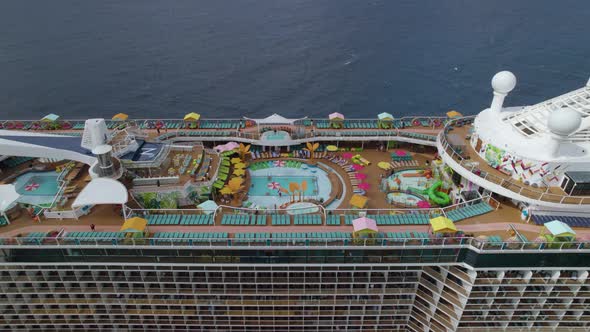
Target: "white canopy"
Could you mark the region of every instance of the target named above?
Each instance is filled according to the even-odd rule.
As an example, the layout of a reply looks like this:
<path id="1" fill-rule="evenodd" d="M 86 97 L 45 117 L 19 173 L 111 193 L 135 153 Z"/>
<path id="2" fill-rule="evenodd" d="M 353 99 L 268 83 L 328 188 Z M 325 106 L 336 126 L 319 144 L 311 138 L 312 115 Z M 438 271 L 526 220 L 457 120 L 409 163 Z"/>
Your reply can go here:
<path id="1" fill-rule="evenodd" d="M 262 125 L 263 124 L 292 124 L 299 119 L 288 119 L 282 116 L 275 113 L 276 114 L 274 114 L 263 119 L 251 119 L 247 118 L 245 119 L 253 120 L 258 124 Z"/>
<path id="2" fill-rule="evenodd" d="M 7 184 L 3 185 L 0 185 L 0 213 L 3 213 L 10 208 L 11 208 L 16 201 L 20 196 L 16 191 L 14 184 Z"/>
<path id="3" fill-rule="evenodd" d="M 80 193 L 72 205 L 73 208 L 87 205 L 110 204 L 117 204 L 121 205 L 126 203 L 128 200 L 128 193 L 126 187 L 118 181 L 107 178 L 99 178 L 91 180 Z"/>

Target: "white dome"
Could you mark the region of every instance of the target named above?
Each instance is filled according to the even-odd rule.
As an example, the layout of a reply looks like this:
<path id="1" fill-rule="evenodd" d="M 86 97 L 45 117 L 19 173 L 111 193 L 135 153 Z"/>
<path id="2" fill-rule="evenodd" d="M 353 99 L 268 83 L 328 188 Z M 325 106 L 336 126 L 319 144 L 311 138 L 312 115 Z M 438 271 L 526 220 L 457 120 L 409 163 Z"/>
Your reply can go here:
<path id="1" fill-rule="evenodd" d="M 558 110 L 551 112 L 548 118 L 547 126 L 551 132 L 558 135 L 567 136 L 573 133 L 580 127 L 582 120 L 580 113 L 568 108 Z"/>
<path id="2" fill-rule="evenodd" d="M 506 94 L 513 90 L 516 85 L 516 77 L 512 72 L 508 71 L 501 71 L 494 75 L 491 82 L 493 89 L 497 92 Z"/>

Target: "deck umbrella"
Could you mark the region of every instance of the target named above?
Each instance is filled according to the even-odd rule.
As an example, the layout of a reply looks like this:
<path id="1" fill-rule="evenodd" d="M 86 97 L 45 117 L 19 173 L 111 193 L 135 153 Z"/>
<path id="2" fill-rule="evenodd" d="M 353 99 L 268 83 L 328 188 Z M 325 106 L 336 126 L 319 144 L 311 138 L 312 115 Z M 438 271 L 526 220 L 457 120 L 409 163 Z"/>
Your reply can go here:
<path id="1" fill-rule="evenodd" d="M 351 198 L 349 202 L 349 203 L 353 208 L 357 208 L 362 209 L 366 207 L 368 200 L 368 198 L 364 196 L 356 194 L 354 194 Z"/>
<path id="2" fill-rule="evenodd" d="M 117 121 L 125 121 L 127 120 L 129 116 L 127 114 L 123 113 L 117 113 L 119 114 L 115 114 L 112 118 L 112 120 Z"/>
<path id="3" fill-rule="evenodd" d="M 122 232 L 143 233 L 145 230 L 147 226 L 147 220 L 143 218 L 137 217 L 131 217 L 133 218 L 126 219 L 122 226 L 120 230 Z"/>
<path id="4" fill-rule="evenodd" d="M 204 213 L 208 215 L 214 213 L 217 208 L 218 208 L 218 204 L 211 200 L 208 200 L 196 206 L 200 209 L 203 210 Z"/>
<path id="5" fill-rule="evenodd" d="M 431 227 L 432 231 L 436 234 L 443 233 L 453 233 L 457 232 L 457 229 L 452 220 L 443 216 L 440 216 L 429 220 Z"/>
<path id="6" fill-rule="evenodd" d="M 198 121 L 200 118 L 200 114 L 192 112 L 187 114 L 184 117 L 184 121 Z"/>

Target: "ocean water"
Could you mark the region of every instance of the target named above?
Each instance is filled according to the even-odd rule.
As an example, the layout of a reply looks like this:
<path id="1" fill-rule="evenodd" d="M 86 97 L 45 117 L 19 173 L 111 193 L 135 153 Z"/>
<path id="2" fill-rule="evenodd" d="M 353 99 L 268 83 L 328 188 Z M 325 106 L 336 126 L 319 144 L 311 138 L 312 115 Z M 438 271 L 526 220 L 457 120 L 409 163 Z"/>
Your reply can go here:
<path id="1" fill-rule="evenodd" d="M 276 112 L 289 117 L 308 116 L 323 117 L 336 110 L 350 117 L 372 117 L 384 110 L 397 116 L 441 114 L 451 108 L 472 115 L 489 105 L 491 98 L 490 78 L 498 70 L 510 69 L 518 76 L 519 83 L 506 102 L 511 105 L 534 103 L 584 85 L 590 76 L 590 46 L 587 35 L 590 2 L 575 0 L 548 2 L 533 0 L 472 1 L 468 0 L 423 1 L 409 0 L 175 0 L 111 0 L 89 1 L 61 0 L 0 0 L 0 117 L 5 118 L 39 118 L 50 111 L 68 118 L 107 117 L 123 111 L 134 117 L 173 118 L 194 110 L 208 117 L 263 117 Z"/>

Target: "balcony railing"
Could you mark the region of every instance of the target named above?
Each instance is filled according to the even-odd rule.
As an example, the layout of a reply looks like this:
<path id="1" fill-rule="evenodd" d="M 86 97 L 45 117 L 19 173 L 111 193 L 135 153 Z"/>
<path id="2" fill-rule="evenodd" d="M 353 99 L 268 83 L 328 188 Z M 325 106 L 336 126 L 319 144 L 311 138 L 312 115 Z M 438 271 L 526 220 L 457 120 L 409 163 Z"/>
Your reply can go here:
<path id="1" fill-rule="evenodd" d="M 377 238 L 364 239 L 346 238 L 226 238 L 127 238 L 123 239 L 114 237 L 88 238 L 80 237 L 35 238 L 17 237 L 1 237 L 0 242 L 0 248 L 62 247 L 123 247 L 127 248 L 140 247 L 197 248 L 258 248 L 267 249 L 271 247 L 307 248 L 305 247 L 321 248 L 342 247 L 351 249 L 360 247 L 371 248 L 410 249 L 438 249 L 442 248 L 455 249 L 466 248 L 481 252 L 524 252 L 531 253 L 544 251 L 549 252 L 590 252 L 590 242 L 570 242 L 542 243 L 489 242 L 485 240 L 469 237 L 412 238 L 401 239 Z"/>
<path id="2" fill-rule="evenodd" d="M 448 122 L 438 136 L 438 140 L 444 151 L 448 155 L 465 169 L 483 179 L 500 186 L 515 193 L 529 198 L 546 202 L 577 205 L 590 204 L 590 196 L 577 196 L 563 195 L 551 193 L 547 190 L 543 191 L 533 187 L 520 184 L 510 179 L 496 175 L 490 173 L 480 169 L 470 160 L 466 159 L 457 151 L 453 147 L 448 141 L 446 137 L 452 127 L 460 121 L 463 125 L 472 123 L 475 118 L 471 116 L 469 117 L 452 120 Z"/>

